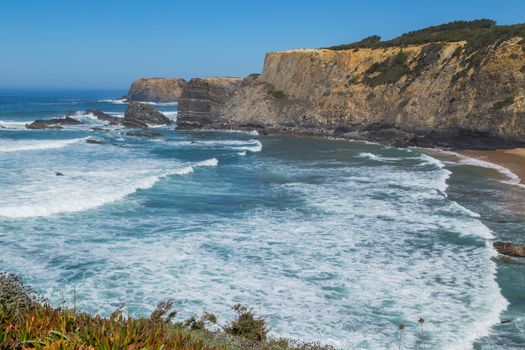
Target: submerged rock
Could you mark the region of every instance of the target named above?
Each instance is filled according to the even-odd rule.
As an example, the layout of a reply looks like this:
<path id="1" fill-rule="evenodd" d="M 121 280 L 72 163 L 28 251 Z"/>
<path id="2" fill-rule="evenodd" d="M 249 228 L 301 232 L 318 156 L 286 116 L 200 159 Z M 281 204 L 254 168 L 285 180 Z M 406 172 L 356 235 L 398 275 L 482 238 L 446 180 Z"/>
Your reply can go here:
<path id="1" fill-rule="evenodd" d="M 115 117 L 108 114 L 102 111 L 95 109 L 88 109 L 85 114 L 91 114 L 98 118 L 97 119 L 102 121 L 107 122 L 111 125 L 119 125 L 123 122 L 122 118 Z"/>
<path id="2" fill-rule="evenodd" d="M 501 254 L 502 254 L 515 257 L 525 257 L 525 245 L 518 244 L 506 242 L 494 242 L 493 245 L 496 250 Z"/>
<path id="3" fill-rule="evenodd" d="M 63 173 L 59 172 L 55 172 L 55 175 L 58 176 L 65 176 Z"/>
<path id="4" fill-rule="evenodd" d="M 100 132 L 105 132 L 110 130 L 98 127 L 93 127 L 89 129 L 93 130 L 91 131 Z"/>
<path id="5" fill-rule="evenodd" d="M 161 137 L 163 136 L 162 133 L 156 132 L 145 131 L 143 132 L 129 132 L 125 134 L 129 136 L 144 137 Z"/>
<path id="6" fill-rule="evenodd" d="M 31 123 L 26 124 L 26 128 L 31 129 L 62 129 L 64 125 L 68 126 L 73 125 L 78 125 L 83 123 L 68 116 L 64 118 L 56 118 L 45 120 L 36 120 Z"/>
<path id="7" fill-rule="evenodd" d="M 130 102 L 125 112 L 125 117 L 123 121 L 123 126 L 130 128 L 148 128 L 148 125 L 167 125 L 171 124 L 171 120 L 151 106 L 150 105 L 136 102 Z"/>
<path id="8" fill-rule="evenodd" d="M 102 144 L 103 142 L 99 140 L 90 138 L 91 139 L 86 139 L 86 143 L 93 144 Z"/>

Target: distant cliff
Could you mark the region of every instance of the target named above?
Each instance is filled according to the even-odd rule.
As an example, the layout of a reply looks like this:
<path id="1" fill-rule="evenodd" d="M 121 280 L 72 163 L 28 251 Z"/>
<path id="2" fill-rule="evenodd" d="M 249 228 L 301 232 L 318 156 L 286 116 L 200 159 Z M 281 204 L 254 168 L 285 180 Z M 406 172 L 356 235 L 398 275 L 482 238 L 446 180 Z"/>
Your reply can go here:
<path id="1" fill-rule="evenodd" d="M 173 102 L 178 101 L 182 93 L 183 88 L 186 83 L 184 79 L 172 78 L 141 78 L 133 82 L 126 96 L 128 100 L 133 101 L 162 102 Z"/>
<path id="2" fill-rule="evenodd" d="M 235 89 L 219 98 L 210 96 L 214 106 L 206 111 L 207 119 L 195 118 L 195 112 L 203 113 L 189 104 L 179 105 L 180 126 L 193 127 L 257 128 L 271 132 L 278 132 L 360 138 L 398 145 L 489 148 L 521 145 L 525 143 L 525 25 L 496 26 L 493 21 L 482 20 L 471 22 L 455 22 L 410 33 L 386 42 L 380 41 L 380 37 L 371 37 L 356 43 L 324 49 L 284 51 L 267 54 L 261 76 L 253 75 L 241 81 Z M 221 84 L 220 78 L 207 85 L 207 91 L 214 91 L 213 84 Z M 206 93 L 200 93 L 199 100 L 207 100 Z M 190 84 L 182 90 L 193 89 Z"/>

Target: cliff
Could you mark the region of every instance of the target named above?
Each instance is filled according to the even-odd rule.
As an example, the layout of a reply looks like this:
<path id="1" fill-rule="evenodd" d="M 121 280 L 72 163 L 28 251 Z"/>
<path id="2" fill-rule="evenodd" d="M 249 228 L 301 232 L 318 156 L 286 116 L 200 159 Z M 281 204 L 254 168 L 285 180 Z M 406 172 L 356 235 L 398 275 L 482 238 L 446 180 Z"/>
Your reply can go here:
<path id="1" fill-rule="evenodd" d="M 156 102 L 175 102 L 180 98 L 183 88 L 186 83 L 184 79 L 172 78 L 141 78 L 133 82 L 127 94 L 126 98 L 131 101 Z"/>
<path id="2" fill-rule="evenodd" d="M 198 100 L 211 102 L 212 108 L 201 104 L 179 104 L 179 115 L 184 116 L 184 124 L 196 127 L 213 127 L 258 128 L 266 131 L 360 138 L 398 145 L 489 148 L 521 145 L 525 143 L 525 25 L 495 26 L 494 21 L 482 20 L 471 22 L 455 22 L 410 33 L 386 42 L 380 41 L 379 37 L 371 37 L 357 43 L 324 49 L 298 50 L 270 53 L 266 55 L 263 71 L 260 76 L 253 75 L 234 85 L 235 89 L 225 94 L 207 96 L 208 88 L 198 88 Z M 183 90 L 183 96 L 187 89 L 197 91 L 189 83 Z M 207 115 L 205 119 L 198 118 L 201 112 Z"/>
<path id="3" fill-rule="evenodd" d="M 222 114 L 224 110 L 224 103 L 230 98 L 233 91 L 239 88 L 241 79 L 237 78 L 228 77 L 226 78 L 195 78 L 190 80 L 185 86 L 182 92 L 179 103 L 177 123 L 179 128 L 188 128 L 201 127 L 204 125 L 209 125 L 214 123 L 217 116 Z"/>

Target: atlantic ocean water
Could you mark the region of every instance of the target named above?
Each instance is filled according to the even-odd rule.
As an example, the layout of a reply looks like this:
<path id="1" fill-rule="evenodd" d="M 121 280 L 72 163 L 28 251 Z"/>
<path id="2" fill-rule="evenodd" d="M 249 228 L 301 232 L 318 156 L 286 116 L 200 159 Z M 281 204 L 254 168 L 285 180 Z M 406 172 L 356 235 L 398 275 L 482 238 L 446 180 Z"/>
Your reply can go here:
<path id="1" fill-rule="evenodd" d="M 74 290 L 79 310 L 107 315 L 122 304 L 129 315 L 148 315 L 162 299 L 174 298 L 180 319 L 206 311 L 233 318 L 232 306 L 238 302 L 253 307 L 272 324 L 271 335 L 324 343 L 345 349 L 398 349 L 399 324 L 404 323 L 403 349 L 523 349 L 525 345 L 525 267 L 497 263 L 491 240 L 523 241 L 525 224 L 522 200 L 525 190 L 509 172 L 480 161 L 436 151 L 396 148 L 363 142 L 287 136 L 225 130 L 177 131 L 174 125 L 153 129 L 163 135 L 154 138 L 131 136 L 122 127 L 105 125 L 84 111 L 93 107 L 122 118 L 126 104 L 114 98 L 125 93 L 121 91 L 0 91 L 0 270 L 19 274 L 54 305 L 71 304 Z M 79 111 L 74 117 L 85 124 L 57 130 L 27 130 L 25 123 L 60 116 L 71 110 Z M 173 103 L 154 106 L 176 121 L 177 106 Z M 100 144 L 87 143 L 86 139 L 96 139 Z M 423 330 L 417 320 L 425 318 Z M 106 131 L 92 131 L 95 126 Z"/>

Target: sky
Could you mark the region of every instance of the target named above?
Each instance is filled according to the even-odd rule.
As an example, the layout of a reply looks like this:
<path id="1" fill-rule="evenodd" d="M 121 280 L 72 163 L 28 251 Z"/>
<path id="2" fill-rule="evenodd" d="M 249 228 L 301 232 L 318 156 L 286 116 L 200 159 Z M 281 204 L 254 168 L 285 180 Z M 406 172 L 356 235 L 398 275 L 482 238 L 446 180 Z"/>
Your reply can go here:
<path id="1" fill-rule="evenodd" d="M 315 48 L 352 42 L 373 34 L 388 39 L 409 31 L 456 20 L 491 18 L 502 24 L 525 23 L 525 0 L 355 0 L 339 1 L 281 0 L 207 1 L 145 0 L 141 1 L 93 0 L 0 0 L 0 88 L 103 89 L 126 89 L 133 80 L 142 77 L 176 77 L 243 76 L 261 71 L 266 52 L 300 48 Z"/>

